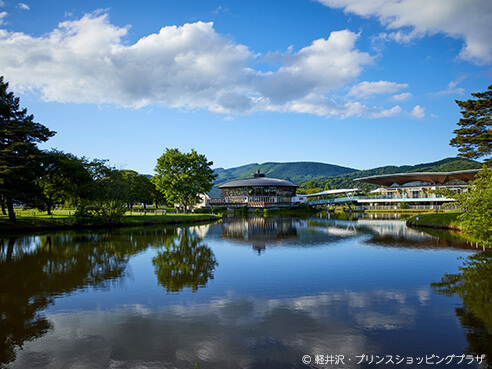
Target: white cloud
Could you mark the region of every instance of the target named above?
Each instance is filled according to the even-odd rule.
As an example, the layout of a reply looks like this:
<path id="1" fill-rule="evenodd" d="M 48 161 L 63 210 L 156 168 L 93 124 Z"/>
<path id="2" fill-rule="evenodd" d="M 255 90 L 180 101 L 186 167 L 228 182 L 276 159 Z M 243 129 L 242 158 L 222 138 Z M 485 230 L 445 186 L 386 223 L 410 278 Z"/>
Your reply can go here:
<path id="1" fill-rule="evenodd" d="M 399 91 L 408 87 L 408 84 L 401 84 L 393 82 L 384 81 L 374 82 L 370 82 L 364 81 L 352 87 L 349 92 L 348 96 L 355 96 L 359 98 L 367 98 L 373 95 L 378 94 L 385 94 L 394 93 Z"/>
<path id="2" fill-rule="evenodd" d="M 30 7 L 27 5 L 23 3 L 18 3 L 17 7 L 24 10 L 30 10 Z"/>
<path id="3" fill-rule="evenodd" d="M 218 34 L 211 23 L 198 22 L 181 26 L 165 26 L 157 33 L 141 38 L 134 44 L 128 45 L 125 40 L 129 27 L 120 27 L 110 24 L 107 14 L 86 14 L 82 19 L 61 22 L 57 29 L 41 37 L 37 37 L 0 30 L 0 68 L 12 87 L 20 92 L 28 90 L 40 91 L 46 101 L 109 104 L 134 108 L 155 104 L 167 107 L 191 109 L 200 108 L 224 114 L 251 113 L 258 111 L 294 112 L 338 117 L 357 116 L 380 117 L 393 115 L 402 110 L 397 106 L 387 110 L 381 107 L 368 107 L 358 102 L 336 102 L 328 96 L 335 90 L 353 81 L 374 58 L 369 54 L 356 49 L 357 34 L 346 30 L 331 33 L 327 39 L 319 39 L 296 52 L 291 48 L 279 57 L 280 68 L 263 73 L 248 66 L 258 58 L 247 46 L 235 43 L 231 39 Z M 408 85 L 381 81 L 371 85 L 388 94 Z"/>
<path id="4" fill-rule="evenodd" d="M 4 19 L 8 14 L 7 12 L 3 11 L 4 12 L 0 12 L 0 25 L 4 24 Z"/>
<path id="5" fill-rule="evenodd" d="M 480 64 L 492 62 L 492 44 L 489 39 L 492 32 L 492 22 L 490 21 L 492 12 L 492 2 L 488 0 L 471 0 L 467 1 L 457 0 L 375 0 L 371 1 L 363 0 L 316 0 L 328 7 L 341 8 L 348 13 L 353 13 L 365 17 L 377 17 L 381 23 L 390 30 L 396 30 L 387 36 L 396 41 L 405 43 L 417 37 L 422 37 L 439 33 L 443 33 L 451 37 L 464 40 L 465 44 L 460 54 L 460 58 Z"/>
<path id="6" fill-rule="evenodd" d="M 403 93 L 399 94 L 398 94 L 391 97 L 390 100 L 395 101 L 404 101 L 408 99 L 412 96 L 412 94 L 408 92 Z"/>
<path id="7" fill-rule="evenodd" d="M 421 119 L 425 117 L 425 108 L 424 108 L 419 105 L 417 105 L 412 109 L 411 114 L 412 116 L 416 118 Z"/>
<path id="8" fill-rule="evenodd" d="M 463 76 L 454 81 L 449 82 L 446 89 L 433 93 L 430 94 L 435 96 L 452 95 L 456 95 L 456 94 L 460 95 L 464 94 L 465 90 L 463 88 L 457 87 L 459 83 L 460 83 L 466 78 Z"/>

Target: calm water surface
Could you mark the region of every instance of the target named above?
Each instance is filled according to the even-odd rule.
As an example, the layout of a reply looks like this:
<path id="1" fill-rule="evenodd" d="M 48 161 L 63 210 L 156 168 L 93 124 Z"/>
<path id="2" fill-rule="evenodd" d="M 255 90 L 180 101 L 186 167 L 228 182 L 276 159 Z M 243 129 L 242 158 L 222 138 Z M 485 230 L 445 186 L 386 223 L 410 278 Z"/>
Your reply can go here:
<path id="1" fill-rule="evenodd" d="M 492 367 L 492 257 L 445 233 L 430 234 L 405 228 L 404 221 L 360 219 L 349 221 L 321 216 L 313 219 L 275 218 L 225 219 L 222 223 L 186 228 L 141 228 L 117 230 L 113 232 L 64 233 L 0 239 L 1 364 L 10 368 L 193 368 L 249 368 L 486 368 Z M 477 360 L 483 353 L 486 359 Z"/>

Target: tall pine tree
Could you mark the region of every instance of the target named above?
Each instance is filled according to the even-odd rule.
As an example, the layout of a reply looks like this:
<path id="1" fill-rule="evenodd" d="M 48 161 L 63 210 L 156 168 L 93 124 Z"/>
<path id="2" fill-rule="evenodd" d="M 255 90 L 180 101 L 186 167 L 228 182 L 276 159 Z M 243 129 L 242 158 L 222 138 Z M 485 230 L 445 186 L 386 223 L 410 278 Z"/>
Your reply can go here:
<path id="1" fill-rule="evenodd" d="M 451 146 L 458 147 L 460 157 L 472 159 L 484 158 L 484 163 L 492 166 L 492 86 L 491 84 L 486 92 L 471 93 L 476 99 L 461 101 L 456 100 L 456 103 L 460 106 L 462 117 L 458 123 L 459 128 L 454 131 L 456 135 L 450 142 Z"/>
<path id="2" fill-rule="evenodd" d="M 6 203 L 10 220 L 15 222 L 14 203 L 30 205 L 38 204 L 42 198 L 42 192 L 36 181 L 42 171 L 41 160 L 41 150 L 38 149 L 37 144 L 46 141 L 56 133 L 39 123 L 34 122 L 34 115 L 27 115 L 27 109 L 19 109 L 19 98 L 14 96 L 13 92 L 8 92 L 8 83 L 4 82 L 3 76 L 0 76 L 0 195 Z"/>

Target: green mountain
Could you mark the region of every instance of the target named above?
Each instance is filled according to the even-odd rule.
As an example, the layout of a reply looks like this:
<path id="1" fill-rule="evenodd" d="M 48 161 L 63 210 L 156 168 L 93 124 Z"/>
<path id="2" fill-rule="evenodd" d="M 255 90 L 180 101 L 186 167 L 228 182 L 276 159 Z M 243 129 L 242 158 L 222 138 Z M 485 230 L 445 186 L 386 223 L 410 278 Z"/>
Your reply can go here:
<path id="1" fill-rule="evenodd" d="M 481 164 L 475 161 L 461 158 L 448 158 L 434 162 L 415 165 L 393 166 L 386 166 L 365 170 L 359 170 L 335 165 L 316 162 L 298 162 L 280 163 L 270 162 L 261 164 L 253 163 L 229 169 L 219 168 L 214 170 L 217 175 L 214 188 L 209 194 L 212 198 L 221 196 L 217 186 L 221 184 L 232 180 L 249 178 L 259 170 L 268 177 L 289 180 L 305 188 L 314 188 L 314 187 L 330 189 L 364 187 L 373 188 L 377 186 L 363 184 L 353 180 L 356 178 L 387 174 L 415 172 L 444 172 L 471 169 L 477 169 L 481 168 Z"/>
<path id="2" fill-rule="evenodd" d="M 314 162 L 299 162 L 281 163 L 270 162 L 261 164 L 250 164 L 239 167 L 227 169 L 221 168 L 215 169 L 215 172 L 218 176 L 215 182 L 217 184 L 221 184 L 230 180 L 251 178 L 258 170 L 263 173 L 268 177 L 288 180 L 298 184 L 312 180 L 322 180 L 345 174 L 351 173 L 357 171 L 355 169 L 329 164 Z"/>

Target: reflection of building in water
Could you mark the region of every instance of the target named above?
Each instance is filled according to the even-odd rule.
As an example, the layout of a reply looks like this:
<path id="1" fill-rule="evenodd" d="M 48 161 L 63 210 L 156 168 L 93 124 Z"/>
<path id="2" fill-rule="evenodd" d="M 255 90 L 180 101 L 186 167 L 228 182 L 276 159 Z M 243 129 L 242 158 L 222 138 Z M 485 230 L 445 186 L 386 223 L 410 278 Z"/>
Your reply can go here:
<path id="1" fill-rule="evenodd" d="M 200 225 L 187 228 L 188 234 L 192 234 L 197 237 L 201 239 L 204 239 L 208 232 L 210 228 L 210 224 L 206 224 L 204 225 Z M 182 229 L 179 229 L 177 233 L 181 235 L 183 231 Z"/>
<path id="2" fill-rule="evenodd" d="M 257 217 L 248 219 L 242 218 L 224 218 L 222 225 L 222 236 L 236 243 L 250 245 L 256 250 L 260 252 L 267 247 L 276 246 L 286 247 L 290 246 L 306 248 L 336 242 L 356 235 L 358 233 L 352 229 L 343 229 L 322 224 L 318 225 L 311 224 L 311 220 L 303 220 L 296 218 Z"/>
<path id="3" fill-rule="evenodd" d="M 222 236 L 225 237 L 235 239 L 240 242 L 244 242 L 252 245 L 254 249 L 260 252 L 266 248 L 267 241 L 277 243 L 285 239 L 297 237 L 296 223 L 296 219 L 292 218 L 271 218 L 256 217 L 248 219 L 234 218 L 228 218 L 224 219 L 222 231 Z"/>
<path id="4" fill-rule="evenodd" d="M 363 243 L 376 244 L 382 246 L 392 246 L 399 245 L 399 247 L 406 246 L 416 248 L 443 247 L 475 249 L 473 245 L 462 240 L 455 236 L 450 231 L 435 231 L 431 230 L 425 231 L 410 228 L 406 226 L 406 222 L 402 220 L 367 219 L 357 219 L 353 220 L 343 219 L 337 219 L 335 215 L 328 214 L 326 218 L 312 218 L 309 222 L 310 227 L 315 225 L 319 228 L 324 225 L 333 233 L 339 230 L 349 235 L 350 232 L 371 234 L 373 236 Z"/>

